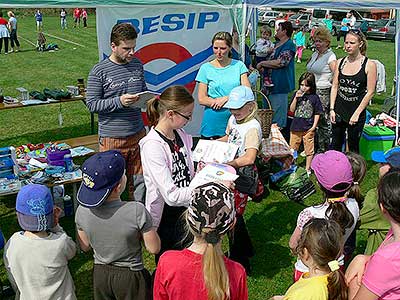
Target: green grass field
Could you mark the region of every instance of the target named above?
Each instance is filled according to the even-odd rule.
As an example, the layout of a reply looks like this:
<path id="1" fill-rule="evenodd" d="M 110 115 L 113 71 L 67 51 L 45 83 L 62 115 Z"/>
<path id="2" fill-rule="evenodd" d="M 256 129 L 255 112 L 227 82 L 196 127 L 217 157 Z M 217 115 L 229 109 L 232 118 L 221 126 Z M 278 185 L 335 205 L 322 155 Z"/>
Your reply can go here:
<path id="1" fill-rule="evenodd" d="M 94 15 L 89 15 L 89 28 L 72 28 L 72 19 L 68 19 L 68 29 L 61 31 L 58 17 L 50 17 L 44 16 L 44 32 L 56 37 L 46 36 L 47 42 L 57 43 L 60 49 L 56 52 L 48 52 L 40 53 L 35 50 L 36 36 L 34 18 L 29 16 L 19 18 L 19 37 L 22 45 L 20 53 L 0 54 L 2 70 L 0 85 L 4 91 L 4 95 L 17 96 L 16 87 L 24 87 L 30 90 L 41 90 L 46 87 L 53 88 L 64 88 L 68 85 L 76 85 L 77 78 L 86 78 L 91 68 L 98 60 L 95 20 Z M 252 261 L 253 273 L 248 279 L 249 299 L 254 300 L 267 299 L 276 294 L 283 294 L 292 282 L 292 272 L 295 259 L 290 253 L 288 246 L 288 240 L 295 226 L 298 213 L 304 206 L 287 200 L 280 192 L 272 191 L 269 197 L 261 203 L 249 203 L 245 217 L 257 252 Z M 90 134 L 90 115 L 82 102 L 68 103 L 0 111 L 0 147 L 58 140 Z M 70 270 L 75 281 L 78 299 L 92 299 L 91 283 L 92 255 L 80 253 L 70 262 Z M 386 66 L 388 90 L 390 92 L 395 71 L 394 44 L 389 42 L 369 41 L 368 54 L 370 58 L 378 59 Z M 6 238 L 19 229 L 15 213 L 15 197 L 0 197 L 0 226 Z M 361 186 L 364 193 L 377 185 L 377 165 L 368 162 L 368 174 Z M 374 114 L 380 111 L 380 107 L 388 93 L 375 96 L 369 109 Z M 311 50 L 304 50 L 303 64 L 296 64 L 297 79 L 305 70 L 305 62 L 311 55 Z M 72 217 L 62 219 L 61 223 L 70 235 L 74 237 L 74 225 Z M 365 232 L 358 232 L 357 252 L 362 252 L 365 245 Z M 322 200 L 319 192 L 305 200 L 306 205 L 316 204 Z M 154 269 L 153 258 L 145 252 L 145 264 L 150 270 Z M 58 124 L 58 114 L 61 109 L 64 121 L 62 128 Z M 0 280 L 5 281 L 6 277 L 4 268 L 0 266 Z M 343 50 L 335 50 L 338 57 L 344 56 Z M 336 46 L 335 39 L 331 45 Z M 60 39 L 71 41 L 67 42 Z"/>

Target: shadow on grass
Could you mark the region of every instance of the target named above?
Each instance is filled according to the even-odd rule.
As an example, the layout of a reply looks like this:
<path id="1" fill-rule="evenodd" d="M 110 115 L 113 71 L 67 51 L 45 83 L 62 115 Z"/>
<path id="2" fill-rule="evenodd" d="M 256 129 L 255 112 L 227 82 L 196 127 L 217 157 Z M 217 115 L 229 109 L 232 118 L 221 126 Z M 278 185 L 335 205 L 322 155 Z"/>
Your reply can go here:
<path id="1" fill-rule="evenodd" d="M 296 203 L 289 201 L 282 201 L 270 202 L 267 197 L 260 205 L 263 205 L 263 209 L 259 211 L 254 212 L 250 218 L 246 221 L 253 243 L 256 253 L 251 262 L 253 271 L 251 278 L 263 277 L 272 278 L 282 270 L 287 268 L 293 265 L 294 258 L 291 254 L 287 242 L 290 235 L 293 231 L 296 221 L 298 213 L 303 207 Z"/>
<path id="2" fill-rule="evenodd" d="M 90 128 L 90 123 L 81 124 L 81 125 L 59 128 L 46 131 L 44 127 L 42 131 L 32 132 L 26 134 L 8 138 L 0 139 L 0 145 L 7 146 L 13 145 L 14 146 L 19 146 L 22 144 L 33 143 L 33 144 L 50 142 L 51 141 L 57 141 L 77 137 L 88 135 L 92 135 Z M 98 129 L 95 129 L 96 134 Z"/>

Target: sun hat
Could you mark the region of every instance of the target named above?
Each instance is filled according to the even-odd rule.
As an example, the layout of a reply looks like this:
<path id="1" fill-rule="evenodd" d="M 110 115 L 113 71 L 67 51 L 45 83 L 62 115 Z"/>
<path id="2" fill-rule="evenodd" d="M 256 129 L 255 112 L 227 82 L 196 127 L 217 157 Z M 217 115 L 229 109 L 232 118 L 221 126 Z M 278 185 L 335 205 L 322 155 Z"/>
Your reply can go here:
<path id="1" fill-rule="evenodd" d="M 353 181 L 352 168 L 350 163 L 348 159 L 344 153 L 333 150 L 329 150 L 324 153 L 318 154 L 312 159 L 311 167 L 314 172 L 319 183 L 326 189 L 333 192 L 342 192 L 347 190 L 351 185 Z M 344 188 L 333 188 L 339 184 L 347 184 L 348 186 Z"/>
<path id="2" fill-rule="evenodd" d="M 238 109 L 245 105 L 245 104 L 249 102 L 254 101 L 254 96 L 253 92 L 250 87 L 245 86 L 241 85 L 232 89 L 229 95 L 228 101 L 225 103 L 224 108 L 234 109 Z"/>
<path id="3" fill-rule="evenodd" d="M 47 230 L 53 227 L 54 220 L 53 215 L 53 201 L 51 192 L 49 188 L 43 185 L 37 184 L 30 184 L 23 186 L 17 195 L 16 202 L 16 209 L 18 221 L 21 228 L 28 231 L 42 231 Z"/>
<path id="4" fill-rule="evenodd" d="M 125 160 L 120 152 L 115 150 L 108 150 L 110 151 L 101 152 L 94 155 L 85 161 L 82 166 L 82 182 L 78 191 L 77 197 L 78 203 L 85 207 L 92 208 L 100 206 L 105 201 L 112 191 L 112 190 L 122 177 L 125 169 Z"/>
<path id="5" fill-rule="evenodd" d="M 193 190 L 190 204 L 188 210 L 188 215 L 187 219 L 191 229 L 198 234 L 205 234 L 205 239 L 208 243 L 217 244 L 220 240 L 220 236 L 229 230 L 235 218 L 234 195 L 232 191 L 222 183 L 210 182 L 197 187 Z"/>
<path id="6" fill-rule="evenodd" d="M 373 161 L 381 163 L 386 163 L 395 168 L 400 168 L 400 147 L 396 146 L 386 151 L 387 152 L 381 151 L 374 151 L 371 153 L 371 157 Z"/>

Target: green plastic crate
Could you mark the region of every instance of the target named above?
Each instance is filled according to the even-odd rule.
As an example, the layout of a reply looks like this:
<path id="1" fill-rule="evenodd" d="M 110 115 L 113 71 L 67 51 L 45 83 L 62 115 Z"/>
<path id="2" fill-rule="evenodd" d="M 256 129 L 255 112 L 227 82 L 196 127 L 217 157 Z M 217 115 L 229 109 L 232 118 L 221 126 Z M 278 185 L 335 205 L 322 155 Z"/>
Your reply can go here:
<path id="1" fill-rule="evenodd" d="M 374 151 L 384 151 L 388 150 L 393 147 L 393 142 L 395 138 L 394 132 L 390 129 L 384 126 L 365 126 L 361 137 L 359 145 L 360 149 L 360 154 L 367 160 L 371 160 L 371 153 Z"/>

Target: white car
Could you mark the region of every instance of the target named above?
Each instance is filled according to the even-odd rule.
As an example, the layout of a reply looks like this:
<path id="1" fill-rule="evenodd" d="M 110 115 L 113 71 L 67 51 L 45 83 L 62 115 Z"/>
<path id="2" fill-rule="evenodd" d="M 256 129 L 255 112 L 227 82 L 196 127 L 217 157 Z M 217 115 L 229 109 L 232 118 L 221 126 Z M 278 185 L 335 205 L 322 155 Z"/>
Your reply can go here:
<path id="1" fill-rule="evenodd" d="M 268 10 L 266 11 L 259 11 L 258 14 L 258 21 L 259 23 L 266 24 L 272 28 L 275 26 L 275 20 L 281 12 Z"/>

